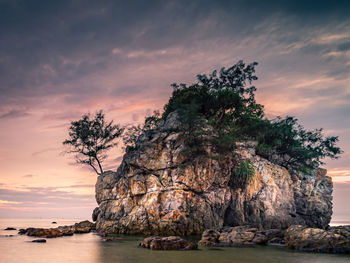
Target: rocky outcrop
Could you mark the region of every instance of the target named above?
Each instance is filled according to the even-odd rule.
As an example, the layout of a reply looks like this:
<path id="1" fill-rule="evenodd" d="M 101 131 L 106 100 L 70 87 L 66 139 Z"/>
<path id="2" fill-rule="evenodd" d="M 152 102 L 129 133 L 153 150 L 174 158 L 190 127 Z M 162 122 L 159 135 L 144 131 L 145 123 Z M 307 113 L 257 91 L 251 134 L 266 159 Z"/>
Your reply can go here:
<path id="1" fill-rule="evenodd" d="M 332 212 L 332 183 L 325 170 L 319 170 L 307 175 L 295 173 L 291 174 L 284 168 L 269 161 L 255 154 L 255 142 L 249 142 L 237 143 L 236 151 L 223 159 L 203 158 L 197 158 L 186 164 L 183 152 L 185 148 L 183 138 L 176 130 L 179 124 L 176 114 L 171 113 L 165 122 L 156 129 L 146 131 L 139 137 L 135 148 L 128 148 L 121 164 L 116 172 L 106 172 L 99 176 L 96 185 L 96 199 L 99 206 L 94 212 L 93 217 L 96 221 L 97 231 L 105 233 L 140 234 L 151 235 L 181 235 L 200 234 L 207 229 L 217 229 L 227 226 L 249 225 L 256 228 L 266 229 L 277 228 L 286 228 L 290 225 L 295 224 L 324 228 L 328 226 Z M 242 160 L 249 159 L 253 165 L 255 173 L 251 181 L 244 188 L 235 184 L 234 172 Z"/>
<path id="2" fill-rule="evenodd" d="M 316 228 L 311 228 L 299 225 L 295 225 L 288 228 L 286 231 L 284 238 L 286 244 L 288 248 L 304 251 L 312 252 L 335 253 L 346 253 L 350 254 L 350 226 L 331 227 L 327 230 Z"/>
<path id="3" fill-rule="evenodd" d="M 148 248 L 152 250 L 192 250 L 197 249 L 197 244 L 192 242 L 190 242 L 177 236 L 162 237 L 156 236 L 152 236 L 154 237 L 149 237 L 144 239 L 140 244 L 140 246 L 144 248 Z"/>
<path id="4" fill-rule="evenodd" d="M 35 237 L 56 238 L 56 237 L 69 236 L 74 235 L 72 234 L 88 233 L 95 229 L 95 224 L 90 222 L 86 220 L 75 224 L 70 226 L 60 226 L 56 228 L 47 228 L 49 229 L 41 228 L 34 228 L 20 229 L 18 234 L 24 235 L 25 234 L 29 236 Z"/>
<path id="5" fill-rule="evenodd" d="M 199 246 L 223 246 L 240 247 L 260 245 L 268 244 L 271 245 L 284 245 L 283 237 L 284 231 L 280 229 L 259 230 L 256 228 L 252 228 L 248 226 L 238 226 L 236 227 L 225 227 L 220 230 L 216 230 L 210 229 L 203 232 L 201 240 L 199 242 Z"/>

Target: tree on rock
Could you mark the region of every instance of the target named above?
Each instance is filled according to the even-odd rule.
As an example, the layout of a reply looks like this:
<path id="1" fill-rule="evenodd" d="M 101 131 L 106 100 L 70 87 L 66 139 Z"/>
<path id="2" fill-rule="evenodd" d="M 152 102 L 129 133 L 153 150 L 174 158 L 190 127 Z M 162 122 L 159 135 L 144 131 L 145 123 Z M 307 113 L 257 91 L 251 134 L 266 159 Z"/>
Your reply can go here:
<path id="1" fill-rule="evenodd" d="M 92 167 L 97 174 L 103 174 L 103 169 L 101 163 L 107 158 L 106 152 L 111 148 L 117 145 L 116 139 L 120 137 L 123 132 L 123 128 L 118 125 L 113 124 L 113 121 L 107 122 L 105 121 L 105 117 L 101 109 L 93 117 L 89 114 L 83 115 L 81 119 L 77 121 L 72 121 L 69 130 L 69 138 L 62 143 L 70 148 L 65 152 L 75 154 L 76 163 L 87 164 Z"/>

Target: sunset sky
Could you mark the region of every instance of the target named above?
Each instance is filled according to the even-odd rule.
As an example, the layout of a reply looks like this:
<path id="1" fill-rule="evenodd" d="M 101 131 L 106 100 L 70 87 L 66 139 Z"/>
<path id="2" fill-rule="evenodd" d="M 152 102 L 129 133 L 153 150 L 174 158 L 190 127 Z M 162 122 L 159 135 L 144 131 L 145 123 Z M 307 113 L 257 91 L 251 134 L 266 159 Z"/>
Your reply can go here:
<path id="1" fill-rule="evenodd" d="M 229 67 L 242 58 L 246 63 L 257 61 L 257 101 L 265 106 L 268 117 L 291 115 L 296 116 L 307 129 L 324 127 L 326 135 L 338 135 L 344 153 L 339 160 L 326 160 L 328 172 L 334 179 L 334 220 L 350 220 L 350 152 L 350 1 L 263 1 L 259 0 L 241 1 L 87 1 L 58 1 L 0 0 L 0 217 L 11 218 L 23 217 L 32 218 L 90 218 L 92 209 L 97 205 L 94 196 L 95 173 L 87 167 L 76 165 L 72 156 L 61 154 L 64 150 L 62 143 L 66 136 L 70 121 L 77 119 L 85 113 L 103 109 L 107 118 L 121 124 L 129 124 L 142 121 L 144 116 L 157 109 L 162 109 L 172 91 L 170 83 L 194 83 L 197 73 L 208 73 L 223 66 Z M 116 169 L 121 159 L 121 149 L 116 149 L 110 155 L 105 168 Z"/>

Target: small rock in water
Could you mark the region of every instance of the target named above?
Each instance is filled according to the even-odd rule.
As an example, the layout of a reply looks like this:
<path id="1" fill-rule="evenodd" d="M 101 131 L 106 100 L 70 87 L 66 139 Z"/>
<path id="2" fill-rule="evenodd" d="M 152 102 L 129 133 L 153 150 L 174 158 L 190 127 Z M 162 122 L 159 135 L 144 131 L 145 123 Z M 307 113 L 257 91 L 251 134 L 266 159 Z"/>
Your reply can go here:
<path id="1" fill-rule="evenodd" d="M 197 244 L 188 241 L 183 239 L 178 236 L 161 237 L 157 236 L 152 236 L 154 237 L 149 237 L 144 239 L 140 244 L 141 247 L 148 248 L 154 250 L 190 250 L 197 249 Z"/>
<path id="2" fill-rule="evenodd" d="M 46 239 L 34 239 L 36 240 L 32 240 L 32 242 L 37 243 L 46 243 Z"/>
<path id="3" fill-rule="evenodd" d="M 95 224 L 88 221 L 84 221 L 68 226 L 61 226 L 54 228 L 34 228 L 20 229 L 18 233 L 18 234 L 22 235 L 25 234 L 29 236 L 38 237 L 49 238 L 53 238 L 65 236 L 70 236 L 76 233 L 88 233 L 94 230 L 95 230 Z"/>
<path id="4" fill-rule="evenodd" d="M 11 227 L 7 227 L 5 230 L 7 231 L 12 230 L 16 230 L 16 228 Z"/>
<path id="5" fill-rule="evenodd" d="M 54 221 L 50 224 L 58 224 L 56 223 L 58 222 Z"/>

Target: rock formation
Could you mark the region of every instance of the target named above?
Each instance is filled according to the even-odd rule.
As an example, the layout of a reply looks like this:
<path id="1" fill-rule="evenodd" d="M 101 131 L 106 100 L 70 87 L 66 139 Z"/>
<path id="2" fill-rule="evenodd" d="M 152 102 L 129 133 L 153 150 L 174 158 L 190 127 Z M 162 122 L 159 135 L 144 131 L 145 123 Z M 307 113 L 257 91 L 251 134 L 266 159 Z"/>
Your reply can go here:
<path id="1" fill-rule="evenodd" d="M 74 234 L 88 233 L 95 229 L 95 224 L 86 220 L 80 222 L 73 225 L 65 226 L 60 226 L 56 228 L 32 228 L 20 229 L 18 233 L 18 234 L 23 235 L 25 234 L 29 236 L 36 237 L 40 237 L 53 238 L 65 236 L 71 236 Z"/>
<path id="2" fill-rule="evenodd" d="M 148 248 L 152 250 L 192 250 L 197 249 L 197 244 L 192 242 L 190 242 L 178 236 L 162 237 L 157 236 L 153 236 L 151 237 L 145 238 L 140 244 L 140 246 L 144 248 Z"/>
<path id="3" fill-rule="evenodd" d="M 284 230 L 279 229 L 259 230 L 256 228 L 251 228 L 247 226 L 238 226 L 234 227 L 225 227 L 219 230 L 210 229 L 203 232 L 202 237 L 199 243 L 200 246 L 226 246 L 239 247 L 261 245 L 265 244 L 282 246 L 284 243 L 283 236 L 284 238 Z"/>
<path id="4" fill-rule="evenodd" d="M 346 253 L 350 254 L 350 226 L 345 226 L 331 227 L 327 230 L 316 228 L 310 228 L 303 226 L 299 225 L 295 225 L 288 228 L 285 233 L 284 239 L 287 247 L 298 250 L 312 252 L 335 253 Z"/>
<path id="5" fill-rule="evenodd" d="M 138 139 L 135 148 L 128 148 L 121 164 L 116 172 L 106 172 L 99 176 L 96 185 L 96 199 L 99 207 L 94 210 L 93 217 L 96 222 L 97 231 L 104 233 L 142 234 L 149 235 L 181 235 L 200 234 L 207 229 L 216 229 L 226 226 L 248 225 L 262 229 L 285 228 L 292 224 L 298 224 L 313 227 L 324 228 L 328 226 L 332 212 L 332 182 L 330 177 L 326 176 L 326 170 L 320 169 L 308 175 L 297 173 L 289 173 L 286 169 L 267 160 L 255 154 L 255 142 L 239 142 L 233 155 L 218 160 L 211 158 L 197 158 L 184 165 L 185 157 L 182 153 L 185 147 L 181 133 L 175 131 L 179 124 L 176 113 L 172 113 L 157 129 L 145 131 Z M 249 159 L 254 166 L 255 173 L 251 181 L 244 187 L 237 187 L 233 182 L 233 172 L 242 160 Z"/>

